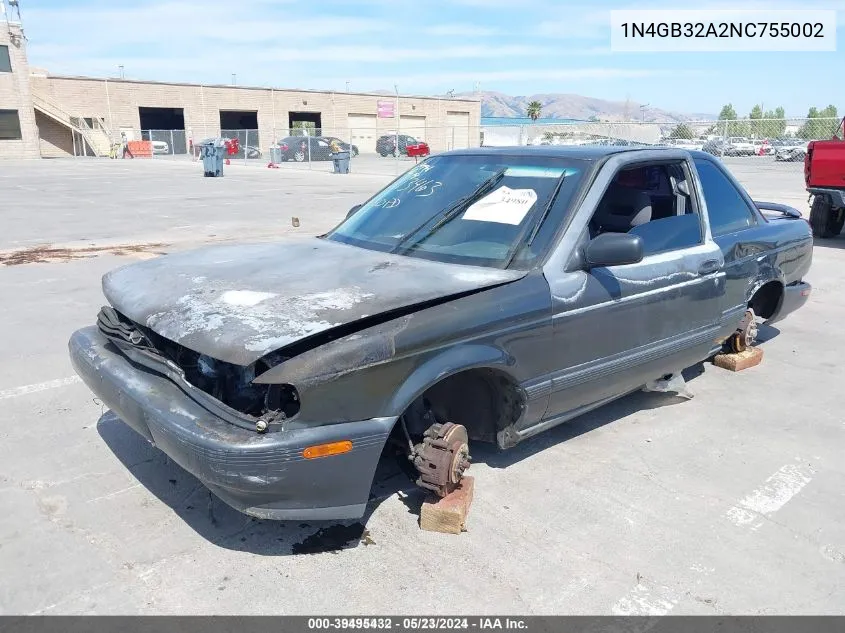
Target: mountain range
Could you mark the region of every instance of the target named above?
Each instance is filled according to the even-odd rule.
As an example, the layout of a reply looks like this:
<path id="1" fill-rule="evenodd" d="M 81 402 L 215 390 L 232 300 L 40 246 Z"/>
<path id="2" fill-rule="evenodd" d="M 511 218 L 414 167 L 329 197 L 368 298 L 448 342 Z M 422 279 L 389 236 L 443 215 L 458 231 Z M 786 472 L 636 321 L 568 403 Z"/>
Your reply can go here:
<path id="1" fill-rule="evenodd" d="M 641 109 L 642 104 L 632 101 L 613 101 L 573 94 L 555 93 L 534 94 L 529 96 L 514 96 L 492 91 L 455 93 L 453 97 L 475 99 L 481 99 L 481 117 L 526 117 L 527 107 L 531 101 L 539 101 L 542 105 L 541 117 L 586 120 L 592 117 L 605 121 L 617 121 L 634 120 L 650 122 L 678 122 L 694 120 L 712 120 L 718 117 L 714 114 L 700 113 L 681 113 L 647 105 Z"/>
<path id="2" fill-rule="evenodd" d="M 611 101 L 571 94 L 550 93 L 525 96 L 512 96 L 497 92 L 467 92 L 454 95 L 458 97 L 481 99 L 481 117 L 525 117 L 529 102 L 538 101 L 543 105 L 541 117 L 553 119 L 577 119 L 584 120 L 593 117 L 605 121 L 653 121 L 662 123 L 709 119 L 716 119 L 714 114 L 672 112 L 646 104 L 643 108 L 636 101 Z"/>
<path id="3" fill-rule="evenodd" d="M 566 93 L 544 93 L 525 96 L 514 96 L 494 91 L 479 91 L 434 95 L 441 98 L 461 98 L 481 101 L 481 117 L 526 118 L 528 104 L 536 100 L 542 104 L 541 117 L 545 119 L 567 119 L 588 120 L 594 117 L 602 121 L 618 122 L 623 121 L 638 121 L 668 123 L 690 121 L 708 121 L 718 119 L 717 113 L 685 113 L 663 109 L 632 101 L 614 101 Z M 382 89 L 370 91 L 375 94 L 394 95 L 393 91 Z"/>

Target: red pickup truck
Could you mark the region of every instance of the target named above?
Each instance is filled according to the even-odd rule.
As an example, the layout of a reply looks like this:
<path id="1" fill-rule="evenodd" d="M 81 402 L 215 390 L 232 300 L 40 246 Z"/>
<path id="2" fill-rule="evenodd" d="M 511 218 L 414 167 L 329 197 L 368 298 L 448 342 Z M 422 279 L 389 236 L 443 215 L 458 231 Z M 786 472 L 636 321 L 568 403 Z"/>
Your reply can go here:
<path id="1" fill-rule="evenodd" d="M 815 237 L 830 238 L 838 235 L 845 224 L 845 119 L 844 117 L 832 140 L 814 141 L 809 142 L 805 160 L 805 183 L 808 191 L 813 198 L 810 216 L 810 222 Z"/>

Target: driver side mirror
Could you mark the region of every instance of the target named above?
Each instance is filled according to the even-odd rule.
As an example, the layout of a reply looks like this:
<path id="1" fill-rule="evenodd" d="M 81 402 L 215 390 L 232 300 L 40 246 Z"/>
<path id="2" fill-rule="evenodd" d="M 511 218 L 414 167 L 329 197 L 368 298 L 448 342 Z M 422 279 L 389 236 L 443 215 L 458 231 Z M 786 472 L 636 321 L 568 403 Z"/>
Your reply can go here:
<path id="1" fill-rule="evenodd" d="M 644 258 L 643 242 L 641 236 L 624 233 L 603 233 L 592 239 L 584 249 L 584 259 L 588 268 L 614 266 L 638 263 Z"/>
<path id="2" fill-rule="evenodd" d="M 363 205 L 359 204 L 357 204 L 350 209 L 346 216 L 346 219 L 348 219 L 358 211 Z"/>

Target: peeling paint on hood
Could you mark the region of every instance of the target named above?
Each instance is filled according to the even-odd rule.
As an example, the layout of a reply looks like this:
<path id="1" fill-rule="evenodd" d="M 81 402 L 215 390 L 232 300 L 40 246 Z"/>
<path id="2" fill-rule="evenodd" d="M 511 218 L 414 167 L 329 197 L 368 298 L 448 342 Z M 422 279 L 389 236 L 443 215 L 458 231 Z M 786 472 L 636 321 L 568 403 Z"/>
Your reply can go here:
<path id="1" fill-rule="evenodd" d="M 190 349 L 234 364 L 247 365 L 268 353 L 309 336 L 372 315 L 521 278 L 527 273 L 443 263 L 367 250 L 317 238 L 280 241 L 270 244 L 224 245 L 168 255 L 125 266 L 103 276 L 103 292 L 112 306 L 129 318 Z"/>

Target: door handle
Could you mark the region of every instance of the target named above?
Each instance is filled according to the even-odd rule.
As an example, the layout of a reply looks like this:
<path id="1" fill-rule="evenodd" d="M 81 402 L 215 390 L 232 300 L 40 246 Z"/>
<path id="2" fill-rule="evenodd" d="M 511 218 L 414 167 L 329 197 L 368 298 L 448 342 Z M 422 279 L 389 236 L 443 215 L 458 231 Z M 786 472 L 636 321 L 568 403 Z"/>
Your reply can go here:
<path id="1" fill-rule="evenodd" d="M 721 267 L 720 261 L 715 259 L 703 261 L 698 270 L 699 275 L 708 275 L 718 271 Z"/>

